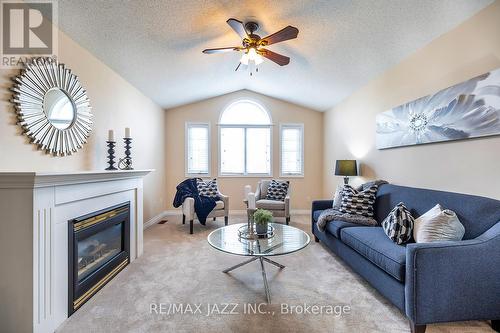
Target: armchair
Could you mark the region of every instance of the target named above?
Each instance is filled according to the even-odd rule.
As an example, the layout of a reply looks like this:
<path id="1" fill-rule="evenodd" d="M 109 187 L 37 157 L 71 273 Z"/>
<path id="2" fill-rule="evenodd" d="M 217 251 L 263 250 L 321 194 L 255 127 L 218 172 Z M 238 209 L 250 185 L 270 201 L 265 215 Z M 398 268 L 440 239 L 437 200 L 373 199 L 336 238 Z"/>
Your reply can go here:
<path id="1" fill-rule="evenodd" d="M 290 221 L 290 187 L 288 187 L 288 191 L 284 201 L 280 201 L 270 200 L 266 199 L 267 193 L 268 188 L 271 182 L 270 180 L 262 180 L 258 182 L 255 194 L 256 206 L 257 209 L 265 209 L 271 211 L 275 217 L 285 217 L 286 223 L 288 225 Z"/>
<path id="2" fill-rule="evenodd" d="M 210 213 L 207 218 L 207 219 L 211 218 L 215 221 L 217 217 L 224 217 L 225 225 L 228 226 L 229 204 L 229 196 L 224 195 L 219 192 L 218 195 L 220 200 L 216 202 L 216 206 L 214 208 Z M 184 200 L 182 206 L 182 210 L 183 218 L 182 223 L 185 224 L 188 218 L 190 225 L 190 234 L 193 234 L 193 227 L 194 219 L 198 219 L 197 218 L 194 208 L 194 199 L 189 197 Z"/>

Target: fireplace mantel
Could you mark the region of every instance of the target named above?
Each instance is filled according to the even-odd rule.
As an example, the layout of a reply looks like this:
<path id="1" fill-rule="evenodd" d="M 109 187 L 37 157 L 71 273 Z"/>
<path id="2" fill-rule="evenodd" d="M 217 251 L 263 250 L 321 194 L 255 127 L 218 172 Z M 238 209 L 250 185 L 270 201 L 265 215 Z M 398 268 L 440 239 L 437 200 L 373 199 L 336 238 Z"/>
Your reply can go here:
<path id="1" fill-rule="evenodd" d="M 70 219 L 126 202 L 130 202 L 130 262 L 142 255 L 143 243 L 143 177 L 155 170 L 128 170 L 123 171 L 43 172 L 0 172 L 0 260 L 2 264 L 2 274 L 0 274 L 0 297 L 3 305 L 0 309 L 0 321 L 5 331 L 34 332 L 54 332 L 57 328 L 68 316 L 68 223 Z"/>
<path id="2" fill-rule="evenodd" d="M 145 169 L 143 170 L 128 170 L 106 171 L 90 171 L 68 172 L 0 172 L 0 189 L 15 188 L 33 188 L 68 185 L 99 182 L 116 180 L 131 179 L 139 177 L 143 177 L 155 170 L 151 169 Z"/>

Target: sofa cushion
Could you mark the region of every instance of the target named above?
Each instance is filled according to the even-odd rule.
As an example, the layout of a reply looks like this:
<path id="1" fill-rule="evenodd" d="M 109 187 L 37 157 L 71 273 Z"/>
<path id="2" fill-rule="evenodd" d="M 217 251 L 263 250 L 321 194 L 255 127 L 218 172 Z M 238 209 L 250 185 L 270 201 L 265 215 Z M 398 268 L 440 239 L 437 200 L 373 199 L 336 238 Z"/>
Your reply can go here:
<path id="1" fill-rule="evenodd" d="M 340 233 L 341 229 L 348 227 L 359 227 L 359 224 L 357 224 L 349 222 L 335 220 L 327 223 L 326 228 L 327 231 L 334 236 L 339 239 L 340 239 Z"/>
<path id="2" fill-rule="evenodd" d="M 265 199 L 261 199 L 261 200 L 256 201 L 256 208 L 262 209 L 273 210 L 284 210 L 285 208 L 285 202 L 281 201 L 269 200 Z"/>
<path id="3" fill-rule="evenodd" d="M 406 255 L 406 247 L 403 245 L 397 245 L 388 238 L 381 227 L 350 227 L 341 229 L 340 237 L 343 242 L 383 270 L 398 280 L 404 282 L 405 277 Z"/>
<path id="4" fill-rule="evenodd" d="M 224 202 L 219 200 L 220 201 L 216 201 L 216 205 L 213 210 L 219 210 L 224 209 Z"/>

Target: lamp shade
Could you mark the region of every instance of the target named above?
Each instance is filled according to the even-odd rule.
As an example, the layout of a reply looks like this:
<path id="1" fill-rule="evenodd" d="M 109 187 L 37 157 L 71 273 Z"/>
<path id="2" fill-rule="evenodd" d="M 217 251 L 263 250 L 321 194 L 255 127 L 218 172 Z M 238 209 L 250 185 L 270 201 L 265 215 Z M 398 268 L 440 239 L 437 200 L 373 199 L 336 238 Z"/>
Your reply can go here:
<path id="1" fill-rule="evenodd" d="M 356 160 L 336 160 L 335 173 L 335 175 L 340 176 L 356 176 L 358 175 L 357 168 L 357 164 Z"/>

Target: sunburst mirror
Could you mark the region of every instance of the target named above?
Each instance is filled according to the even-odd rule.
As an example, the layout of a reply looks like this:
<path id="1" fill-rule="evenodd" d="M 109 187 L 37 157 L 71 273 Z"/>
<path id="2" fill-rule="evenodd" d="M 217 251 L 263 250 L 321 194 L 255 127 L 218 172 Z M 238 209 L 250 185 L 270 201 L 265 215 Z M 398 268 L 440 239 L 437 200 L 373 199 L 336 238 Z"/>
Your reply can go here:
<path id="1" fill-rule="evenodd" d="M 15 105 L 19 124 L 32 143 L 37 145 L 39 149 L 56 156 L 64 156 L 73 154 L 85 144 L 90 134 L 92 127 L 92 118 L 90 102 L 85 90 L 81 85 L 77 76 L 63 64 L 59 64 L 52 58 L 34 58 L 26 64 L 20 75 L 14 77 L 13 96 L 12 101 Z"/>

